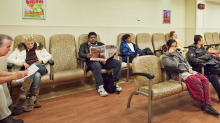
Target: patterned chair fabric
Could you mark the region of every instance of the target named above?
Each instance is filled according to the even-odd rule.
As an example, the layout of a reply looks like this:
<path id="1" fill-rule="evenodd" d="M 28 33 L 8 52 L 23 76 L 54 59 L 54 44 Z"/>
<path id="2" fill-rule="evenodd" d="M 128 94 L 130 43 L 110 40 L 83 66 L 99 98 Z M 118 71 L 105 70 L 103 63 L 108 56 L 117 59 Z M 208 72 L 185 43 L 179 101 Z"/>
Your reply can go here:
<path id="1" fill-rule="evenodd" d="M 166 36 L 166 40 L 167 42 L 170 38 L 170 33 L 166 33 L 165 38 Z"/>
<path id="2" fill-rule="evenodd" d="M 208 32 L 205 32 L 204 34 L 204 38 L 206 42 L 207 45 L 215 44 L 215 42 L 214 42 L 212 33 Z"/>
<path id="3" fill-rule="evenodd" d="M 182 85 L 177 82 L 178 81 L 170 80 L 165 80 L 163 81 L 162 79 L 167 77 L 163 77 L 162 75 L 160 59 L 158 57 L 154 56 L 142 56 L 134 59 L 133 62 L 132 67 L 133 73 L 150 73 L 154 75 L 155 76 L 153 80 L 152 78 L 152 100 L 156 100 L 179 93 L 182 91 Z M 134 79 L 134 89 L 137 91 L 148 93 L 148 88 L 149 90 L 148 84 L 147 84 L 149 80 L 145 77 L 139 76 L 135 76 Z"/>
<path id="4" fill-rule="evenodd" d="M 77 64 L 77 55 L 76 51 L 77 51 L 76 47 L 75 38 L 73 35 L 69 34 L 57 34 L 50 37 L 50 43 L 49 52 L 52 54 L 54 62 L 55 62 L 54 67 L 54 82 L 67 81 L 72 79 L 76 79 L 81 77 L 84 76 L 83 70 L 82 69 L 78 69 Z"/>
<path id="5" fill-rule="evenodd" d="M 152 35 L 152 39 L 154 50 L 161 50 L 162 46 L 167 43 L 166 42 L 165 34 L 161 33 L 155 33 Z M 156 52 L 156 56 L 158 56 L 158 58 L 161 54 L 161 52 Z"/>
<path id="6" fill-rule="evenodd" d="M 153 51 L 154 51 L 152 41 L 151 35 L 148 33 L 138 33 L 136 36 L 136 40 L 137 46 L 141 49 L 147 48 L 148 47 Z"/>
<path id="7" fill-rule="evenodd" d="M 215 43 L 216 44 L 220 44 L 220 37 L 218 36 L 220 36 L 218 32 L 213 32 L 213 39 Z"/>
<path id="8" fill-rule="evenodd" d="M 33 34 L 34 39 L 35 41 L 43 44 L 44 48 L 46 48 L 46 46 L 45 37 L 43 35 Z M 18 44 L 19 44 L 23 41 L 22 40 L 23 35 L 20 35 L 16 36 L 13 43 L 14 43 L 13 46 L 13 50 L 14 52 L 15 48 L 17 48 Z M 50 79 L 49 74 L 46 74 L 42 76 L 41 81 L 42 84 L 47 83 L 51 82 L 50 81 Z M 13 80 L 12 82 L 11 80 L 11 85 L 12 87 L 21 85 L 23 82 L 17 82 Z"/>
<path id="9" fill-rule="evenodd" d="M 33 35 L 35 42 L 38 42 L 43 44 L 46 49 L 46 46 L 45 37 L 41 35 L 35 34 L 33 34 Z M 19 35 L 15 37 L 14 41 L 13 50 L 16 48 L 17 48 L 18 44 L 19 44 L 23 41 L 22 40 L 23 35 Z"/>

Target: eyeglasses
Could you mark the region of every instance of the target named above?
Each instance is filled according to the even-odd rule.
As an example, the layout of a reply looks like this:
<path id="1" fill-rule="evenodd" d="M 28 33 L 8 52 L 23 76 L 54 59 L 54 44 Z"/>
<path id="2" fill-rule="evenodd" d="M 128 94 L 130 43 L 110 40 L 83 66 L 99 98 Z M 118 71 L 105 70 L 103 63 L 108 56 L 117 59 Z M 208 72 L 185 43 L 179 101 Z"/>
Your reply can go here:
<path id="1" fill-rule="evenodd" d="M 97 37 L 89 37 L 89 38 L 93 39 L 91 38 L 95 39 Z"/>

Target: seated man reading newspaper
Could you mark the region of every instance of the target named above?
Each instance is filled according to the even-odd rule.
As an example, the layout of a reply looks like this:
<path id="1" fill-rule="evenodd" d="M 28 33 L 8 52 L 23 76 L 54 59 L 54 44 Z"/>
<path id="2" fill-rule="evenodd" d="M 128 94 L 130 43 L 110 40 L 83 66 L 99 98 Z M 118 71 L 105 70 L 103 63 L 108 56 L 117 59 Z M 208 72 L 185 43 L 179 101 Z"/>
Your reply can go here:
<path id="1" fill-rule="evenodd" d="M 86 69 L 87 71 L 90 70 L 92 71 L 95 78 L 97 91 L 100 95 L 101 96 L 107 96 L 108 93 L 105 91 L 101 71 L 102 68 L 107 69 L 113 69 L 113 75 L 117 84 L 116 85 L 116 91 L 121 91 L 122 89 L 119 85 L 118 87 L 118 82 L 120 78 L 121 74 L 121 62 L 118 60 L 113 59 L 113 55 L 115 54 L 117 47 L 113 45 L 104 45 L 104 43 L 99 42 L 96 40 L 97 36 L 98 35 L 94 32 L 90 32 L 88 35 L 88 41 L 80 45 L 79 53 L 79 57 L 87 59 L 86 60 L 87 67 Z"/>

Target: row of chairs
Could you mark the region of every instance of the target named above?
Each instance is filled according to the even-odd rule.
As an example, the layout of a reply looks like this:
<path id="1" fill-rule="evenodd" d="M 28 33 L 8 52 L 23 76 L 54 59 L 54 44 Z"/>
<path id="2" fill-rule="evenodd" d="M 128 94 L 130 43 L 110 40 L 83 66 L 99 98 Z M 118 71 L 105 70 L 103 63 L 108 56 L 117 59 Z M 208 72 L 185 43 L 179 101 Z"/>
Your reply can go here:
<path id="1" fill-rule="evenodd" d="M 78 57 L 77 53 L 79 49 L 80 45 L 88 40 L 87 34 L 83 34 L 79 36 L 78 44 L 78 48 L 76 47 L 76 43 L 75 38 L 73 35 L 69 34 L 57 34 L 50 37 L 49 46 L 49 52 L 52 54 L 54 63 L 50 63 L 50 74 L 47 74 L 43 76 L 41 82 L 42 84 L 52 82 L 61 82 L 79 78 L 83 77 L 85 75 L 85 71 L 82 68 L 83 65 L 79 64 L 79 60 L 76 58 Z M 141 49 L 148 47 L 153 51 L 156 53 L 156 52 L 161 50 L 161 46 L 166 43 L 168 39 L 166 35 L 162 33 L 154 33 L 152 36 L 148 33 L 138 33 L 136 36 L 132 33 L 127 33 L 130 34 L 131 36 L 132 42 L 134 43 Z M 36 41 L 41 42 L 46 48 L 46 43 L 45 38 L 43 35 L 39 35 L 35 34 L 33 35 Z M 12 49 L 14 50 L 22 40 L 22 35 L 17 35 L 14 40 L 14 44 Z M 126 33 L 122 33 L 118 35 L 117 42 L 117 46 L 120 47 L 120 43 L 122 40 L 122 36 Z M 14 81 L 12 81 L 9 86 L 11 91 L 12 87 L 16 86 L 21 85 L 21 83 Z M 122 69 L 128 70 L 127 71 L 127 78 L 127 82 L 129 78 L 129 72 L 130 66 L 129 62 L 127 62 L 128 66 Z M 13 71 L 13 65 L 8 64 L 8 71 Z M 98 41 L 102 41 L 99 35 L 98 34 L 97 38 Z M 119 50 L 119 48 L 116 57 L 120 56 Z M 90 71 L 88 75 L 92 75 Z"/>

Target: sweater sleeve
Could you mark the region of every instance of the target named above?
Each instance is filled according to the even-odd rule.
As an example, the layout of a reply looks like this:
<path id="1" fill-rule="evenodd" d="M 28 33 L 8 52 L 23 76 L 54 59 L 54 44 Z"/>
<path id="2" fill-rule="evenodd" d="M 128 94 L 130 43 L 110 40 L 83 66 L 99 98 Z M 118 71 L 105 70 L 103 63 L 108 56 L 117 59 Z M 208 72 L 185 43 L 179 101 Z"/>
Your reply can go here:
<path id="1" fill-rule="evenodd" d="M 42 57 L 38 60 L 42 60 L 45 65 L 52 57 L 50 53 L 44 48 L 41 50 L 41 55 Z"/>

